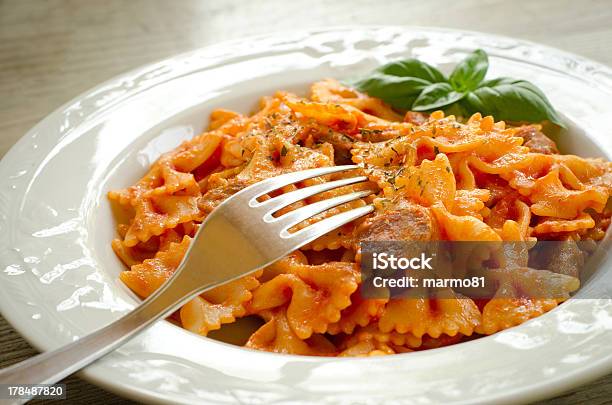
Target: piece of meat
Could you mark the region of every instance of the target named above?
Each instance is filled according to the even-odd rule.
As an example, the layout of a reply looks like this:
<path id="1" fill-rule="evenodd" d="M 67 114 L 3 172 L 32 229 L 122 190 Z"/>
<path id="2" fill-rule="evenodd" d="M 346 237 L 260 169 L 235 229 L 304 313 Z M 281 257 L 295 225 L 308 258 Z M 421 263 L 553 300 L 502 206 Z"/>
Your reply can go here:
<path id="1" fill-rule="evenodd" d="M 546 154 L 558 154 L 559 152 L 555 143 L 538 129 L 538 127 L 531 125 L 527 125 L 519 128 L 515 135 L 524 139 L 523 146 L 529 147 L 531 152 Z"/>
<path id="2" fill-rule="evenodd" d="M 559 242 L 559 245 L 556 250 L 552 255 L 550 262 L 548 264 L 548 268 L 552 271 L 556 273 L 568 275 L 574 277 L 579 278 L 580 274 L 580 270 L 584 265 L 585 258 L 584 253 L 578 246 L 576 242 L 568 240 L 564 242 Z"/>
<path id="3" fill-rule="evenodd" d="M 350 151 L 353 147 L 354 143 L 353 139 L 348 136 L 338 132 L 330 130 L 327 130 L 318 136 L 318 142 L 328 142 L 334 147 L 334 163 L 338 165 L 352 164 Z"/>
<path id="4" fill-rule="evenodd" d="M 416 125 L 420 125 L 425 124 L 428 120 L 429 115 L 421 112 L 407 111 L 404 117 L 404 122 L 410 123 Z"/>
<path id="5" fill-rule="evenodd" d="M 361 255 L 362 249 L 369 251 L 383 252 L 398 257 L 416 257 L 426 250 L 428 242 L 440 239 L 436 221 L 431 212 L 428 208 L 403 200 L 390 209 L 382 211 L 367 219 L 356 228 L 353 241 L 353 248 L 357 253 L 357 257 Z M 410 242 L 408 243 L 396 243 L 398 242 Z"/>
<path id="6" fill-rule="evenodd" d="M 438 234 L 437 223 L 427 208 L 410 202 L 402 202 L 392 209 L 387 210 L 365 220 L 358 228 L 356 232 L 356 241 L 426 241 L 438 239 Z"/>
<path id="7" fill-rule="evenodd" d="M 584 267 L 585 259 L 585 253 L 573 239 L 567 237 L 562 240 L 554 241 L 541 241 L 539 245 L 532 249 L 533 251 L 530 255 L 529 264 L 535 268 L 548 270 L 558 274 L 562 274 L 578 278 L 580 277 L 580 270 Z"/>

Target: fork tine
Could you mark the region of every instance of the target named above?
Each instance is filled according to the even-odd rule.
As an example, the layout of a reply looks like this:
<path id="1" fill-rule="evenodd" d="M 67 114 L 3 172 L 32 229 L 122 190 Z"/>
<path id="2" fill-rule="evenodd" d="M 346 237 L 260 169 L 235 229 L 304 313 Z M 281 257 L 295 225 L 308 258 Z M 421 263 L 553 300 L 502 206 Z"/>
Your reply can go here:
<path id="1" fill-rule="evenodd" d="M 267 200 L 260 203 L 255 201 L 251 206 L 265 208 L 271 211 L 276 211 L 298 201 L 329 190 L 369 180 L 366 176 L 358 176 L 360 177 L 355 177 L 328 182 L 296 190 Z"/>
<path id="2" fill-rule="evenodd" d="M 365 205 L 367 206 L 360 207 L 347 211 L 341 213 L 322 220 L 316 223 L 294 233 L 289 233 L 285 231 L 281 232 L 281 237 L 289 240 L 293 243 L 303 245 L 310 242 L 319 237 L 331 231 L 360 217 L 368 214 L 375 210 L 372 205 Z"/>
<path id="3" fill-rule="evenodd" d="M 298 224 L 302 221 L 336 206 L 364 197 L 373 193 L 371 190 L 365 190 L 347 194 L 317 202 L 295 210 L 276 218 L 272 216 L 272 212 L 266 213 L 263 218 L 264 222 L 280 225 L 282 227 L 281 236 L 286 237 L 288 228 Z"/>
<path id="4" fill-rule="evenodd" d="M 240 191 L 236 196 L 243 194 L 244 197 L 250 198 L 250 202 L 266 193 L 270 192 L 291 184 L 311 178 L 350 170 L 357 169 L 358 165 L 345 165 L 341 166 L 335 166 L 311 169 L 285 174 L 267 179 L 253 185 L 246 189 Z"/>

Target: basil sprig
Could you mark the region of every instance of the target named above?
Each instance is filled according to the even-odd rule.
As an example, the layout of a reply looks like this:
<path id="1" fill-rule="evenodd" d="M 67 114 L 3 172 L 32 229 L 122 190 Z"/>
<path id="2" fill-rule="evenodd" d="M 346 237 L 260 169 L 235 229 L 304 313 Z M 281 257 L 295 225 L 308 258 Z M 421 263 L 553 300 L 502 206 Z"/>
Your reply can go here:
<path id="1" fill-rule="evenodd" d="M 379 98 L 400 110 L 429 111 L 441 109 L 461 112 L 467 116 L 479 111 L 483 116 L 492 115 L 495 119 L 513 122 L 539 122 L 547 120 L 564 128 L 562 120 L 542 91 L 530 82 L 505 77 L 489 80 L 484 80 L 489 66 L 488 57 L 485 51 L 477 49 L 458 64 L 448 78 L 433 66 L 414 58 L 392 62 L 378 68 L 365 77 L 348 84 L 369 95 Z"/>

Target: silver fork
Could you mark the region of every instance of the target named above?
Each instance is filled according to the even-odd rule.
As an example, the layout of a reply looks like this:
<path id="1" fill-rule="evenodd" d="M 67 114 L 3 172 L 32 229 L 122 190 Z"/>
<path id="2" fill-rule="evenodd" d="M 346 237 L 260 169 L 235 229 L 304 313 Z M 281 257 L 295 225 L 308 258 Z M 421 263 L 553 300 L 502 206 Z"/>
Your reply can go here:
<path id="1" fill-rule="evenodd" d="M 311 178 L 356 169 L 355 165 L 346 165 L 295 172 L 264 180 L 240 191 L 219 205 L 202 224 L 180 265 L 171 278 L 158 290 L 132 311 L 116 321 L 67 345 L 39 355 L 0 371 L 0 384 L 52 384 L 75 372 L 115 349 L 160 318 L 167 316 L 198 294 L 256 271 L 334 229 L 373 211 L 373 207 L 368 205 L 343 212 L 327 218 L 293 233 L 288 232 L 291 227 L 315 215 L 334 207 L 369 195 L 372 191 L 359 191 L 316 202 L 276 217 L 272 215 L 284 207 L 319 193 L 340 187 L 367 181 L 365 176 L 347 178 L 303 188 L 260 202 L 258 198 L 282 187 Z"/>

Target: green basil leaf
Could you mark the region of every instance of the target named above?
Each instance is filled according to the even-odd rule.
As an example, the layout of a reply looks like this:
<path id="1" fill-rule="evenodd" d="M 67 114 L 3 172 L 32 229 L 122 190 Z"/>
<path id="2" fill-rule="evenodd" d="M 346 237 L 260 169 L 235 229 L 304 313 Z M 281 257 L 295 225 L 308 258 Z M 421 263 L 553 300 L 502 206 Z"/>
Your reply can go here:
<path id="1" fill-rule="evenodd" d="M 560 117 L 544 94 L 534 85 L 527 81 L 502 77 L 484 82 L 476 89 L 465 96 L 461 101 L 462 106 L 470 113 L 480 112 L 483 116 L 492 115 L 496 120 L 513 121 L 540 122 L 544 120 L 548 120 L 560 126 L 565 127 Z"/>
<path id="2" fill-rule="evenodd" d="M 561 118 L 541 91 L 528 81 L 503 78 L 483 82 L 488 69 L 488 58 L 485 51 L 477 49 L 456 66 L 449 80 L 435 67 L 415 59 L 407 59 L 390 63 L 380 67 L 364 78 L 346 84 L 372 96 L 379 98 L 388 103 L 395 108 L 403 110 L 428 111 L 442 108 L 459 111 L 466 115 L 477 112 L 487 115 L 493 115 L 497 120 L 538 122 L 548 120 L 563 127 Z"/>
<path id="3" fill-rule="evenodd" d="M 454 103 L 462 99 L 465 95 L 464 93 L 456 92 L 449 83 L 435 83 L 425 88 L 419 95 L 414 102 L 411 109 L 414 111 L 425 111 L 439 109 Z"/>
<path id="4" fill-rule="evenodd" d="M 403 77 L 411 77 L 424 80 L 430 83 L 443 82 L 447 81 L 443 74 L 436 68 L 426 63 L 412 58 L 393 62 L 380 66 L 376 71 L 387 75 Z"/>
<path id="5" fill-rule="evenodd" d="M 373 72 L 370 76 L 352 83 L 351 86 L 374 97 L 380 98 L 397 108 L 405 108 L 406 105 L 411 106 L 413 102 L 423 89 L 427 87 L 430 83 L 422 79 L 411 77 L 402 77 L 389 75 L 377 72 Z"/>
<path id="6" fill-rule="evenodd" d="M 449 78 L 449 80 L 454 89 L 461 91 L 466 91 L 476 89 L 483 80 L 487 72 L 489 64 L 486 52 L 480 49 L 477 49 L 469 55 L 455 67 Z"/>
<path id="7" fill-rule="evenodd" d="M 387 98 L 383 100 L 390 105 L 399 110 L 407 111 L 411 109 L 414 102 L 418 96 L 418 94 L 411 96 L 405 96 L 394 98 Z"/>
<path id="8" fill-rule="evenodd" d="M 434 83 L 442 82 L 446 82 L 444 75 L 434 67 L 416 59 L 406 59 L 389 63 L 378 68 L 367 76 L 359 80 L 346 83 L 350 86 L 371 96 L 379 98 L 396 108 L 404 110 L 409 110 L 419 95 L 425 88 Z"/>

